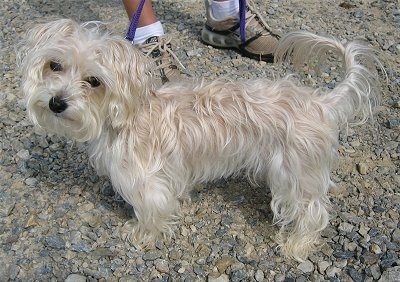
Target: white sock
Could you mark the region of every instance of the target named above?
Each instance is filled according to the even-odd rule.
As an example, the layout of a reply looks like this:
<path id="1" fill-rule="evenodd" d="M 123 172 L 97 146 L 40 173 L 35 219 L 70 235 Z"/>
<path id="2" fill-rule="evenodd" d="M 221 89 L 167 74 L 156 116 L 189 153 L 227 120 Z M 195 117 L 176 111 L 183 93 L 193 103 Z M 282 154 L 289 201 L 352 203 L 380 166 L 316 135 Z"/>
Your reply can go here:
<path id="1" fill-rule="evenodd" d="M 225 19 L 229 17 L 238 17 L 239 15 L 239 0 L 233 0 L 217 1 L 213 0 L 211 4 L 211 8 L 213 17 L 217 20 L 221 20 Z"/>
<path id="2" fill-rule="evenodd" d="M 135 44 L 140 44 L 144 42 L 149 38 L 153 36 L 159 36 L 164 35 L 164 30 L 162 25 L 160 21 L 155 22 L 155 23 L 141 27 L 136 28 L 135 36 L 133 42 Z"/>

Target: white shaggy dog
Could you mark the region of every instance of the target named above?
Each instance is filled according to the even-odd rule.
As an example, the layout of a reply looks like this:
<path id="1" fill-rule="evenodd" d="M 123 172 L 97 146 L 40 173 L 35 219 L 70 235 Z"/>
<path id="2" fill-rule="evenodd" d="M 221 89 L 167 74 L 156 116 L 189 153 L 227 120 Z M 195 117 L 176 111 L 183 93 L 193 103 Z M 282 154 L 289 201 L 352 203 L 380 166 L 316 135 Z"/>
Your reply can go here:
<path id="1" fill-rule="evenodd" d="M 330 50 L 344 57 L 345 78 L 331 91 L 300 86 L 290 78 L 274 81 L 262 79 L 239 82 L 221 79 L 209 82 L 202 81 L 170 82 L 157 89 L 153 88 L 150 72 L 152 65 L 150 60 L 123 38 L 100 32 L 97 23 L 79 24 L 71 20 L 59 20 L 34 27 L 28 33 L 20 49 L 19 60 L 22 75 L 22 89 L 25 96 L 28 113 L 34 124 L 50 131 L 88 144 L 91 161 L 99 174 L 109 175 L 114 188 L 134 209 L 138 221 L 130 237 L 138 244 L 149 245 L 161 234 L 172 234 L 172 225 L 178 220 L 179 200 L 197 183 L 245 173 L 253 181 L 266 181 L 272 194 L 271 208 L 274 214 L 274 222 L 281 226 L 278 239 L 283 254 L 298 259 L 304 259 L 318 242 L 319 234 L 328 224 L 330 203 L 327 194 L 331 185 L 330 170 L 337 156 L 338 134 L 341 127 L 351 122 L 364 122 L 370 115 L 373 102 L 378 96 L 374 93 L 377 78 L 358 61 L 359 57 L 375 58 L 373 50 L 359 43 L 351 42 L 346 47 L 336 40 L 319 36 L 306 32 L 293 32 L 282 38 L 275 55 L 279 61 L 291 55 L 298 61 L 307 60 L 310 54 L 320 56 Z"/>

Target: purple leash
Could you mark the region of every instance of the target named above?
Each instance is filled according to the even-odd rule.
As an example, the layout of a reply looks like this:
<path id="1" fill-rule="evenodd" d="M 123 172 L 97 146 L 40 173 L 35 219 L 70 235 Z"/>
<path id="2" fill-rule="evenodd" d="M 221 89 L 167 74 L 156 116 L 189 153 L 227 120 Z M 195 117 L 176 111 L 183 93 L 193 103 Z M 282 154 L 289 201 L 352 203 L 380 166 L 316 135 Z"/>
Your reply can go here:
<path id="1" fill-rule="evenodd" d="M 137 27 L 145 1 L 146 0 L 141 0 L 138 6 L 136 11 L 131 20 L 129 28 L 125 37 L 128 40 L 132 42 L 133 42 L 135 35 Z"/>
<path id="2" fill-rule="evenodd" d="M 245 30 L 246 20 L 246 0 L 239 0 L 239 29 L 241 42 L 244 43 L 246 40 Z"/>

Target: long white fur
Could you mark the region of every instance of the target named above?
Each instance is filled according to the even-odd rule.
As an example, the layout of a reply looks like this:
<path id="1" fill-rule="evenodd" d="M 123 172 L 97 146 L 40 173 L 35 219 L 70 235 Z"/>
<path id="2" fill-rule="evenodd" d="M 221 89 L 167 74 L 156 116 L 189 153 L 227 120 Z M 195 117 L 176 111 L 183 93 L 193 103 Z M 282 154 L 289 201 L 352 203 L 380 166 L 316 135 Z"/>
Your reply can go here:
<path id="1" fill-rule="evenodd" d="M 345 79 L 329 92 L 302 86 L 289 77 L 274 82 L 264 79 L 238 82 L 227 79 L 170 82 L 156 90 L 152 83 L 151 76 L 152 62 L 126 40 L 99 31 L 98 24 L 87 23 L 80 25 L 71 20 L 58 20 L 34 28 L 28 32 L 18 57 L 23 76 L 22 87 L 26 100 L 28 113 L 35 125 L 88 144 L 91 162 L 98 172 L 109 176 L 115 190 L 134 207 L 138 222 L 132 231 L 131 238 L 136 244 L 151 245 L 160 234 L 171 234 L 173 225 L 179 220 L 179 200 L 197 183 L 245 173 L 254 183 L 266 182 L 272 193 L 271 208 L 274 214 L 274 220 L 280 227 L 278 241 L 284 255 L 304 260 L 319 241 L 320 233 L 328 224 L 330 202 L 327 194 L 331 185 L 330 171 L 337 157 L 338 133 L 343 125 L 355 121 L 364 122 L 371 113 L 371 100 L 378 100 L 378 93 L 374 93 L 377 77 L 359 62 L 359 57 L 374 58 L 374 52 L 363 44 L 353 42 L 345 46 L 336 40 L 302 31 L 291 33 L 282 38 L 276 52 L 277 61 L 293 55 L 295 61 L 308 60 L 310 54 L 333 51 L 344 57 Z M 59 95 L 68 102 L 68 107 L 64 112 L 56 114 L 49 110 L 49 98 Z M 103 84 L 92 89 L 84 79 L 95 75 Z M 62 72 L 51 72 L 48 65 L 51 60 L 59 62 L 64 66 Z"/>

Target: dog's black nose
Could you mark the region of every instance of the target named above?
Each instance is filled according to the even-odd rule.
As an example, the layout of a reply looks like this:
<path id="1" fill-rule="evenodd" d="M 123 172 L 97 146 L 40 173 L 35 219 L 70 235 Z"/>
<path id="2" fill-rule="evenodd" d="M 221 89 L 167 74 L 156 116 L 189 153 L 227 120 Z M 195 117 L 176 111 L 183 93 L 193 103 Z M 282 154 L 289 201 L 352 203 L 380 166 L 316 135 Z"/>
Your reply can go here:
<path id="1" fill-rule="evenodd" d="M 68 104 L 63 99 L 58 96 L 54 96 L 56 97 L 52 97 L 49 102 L 49 107 L 52 112 L 56 113 L 60 113 L 66 110 L 68 106 Z"/>

